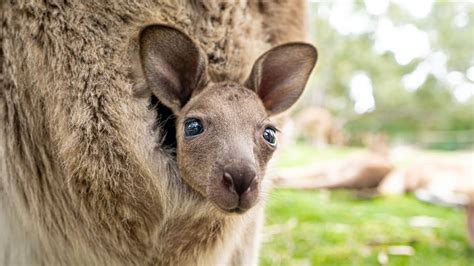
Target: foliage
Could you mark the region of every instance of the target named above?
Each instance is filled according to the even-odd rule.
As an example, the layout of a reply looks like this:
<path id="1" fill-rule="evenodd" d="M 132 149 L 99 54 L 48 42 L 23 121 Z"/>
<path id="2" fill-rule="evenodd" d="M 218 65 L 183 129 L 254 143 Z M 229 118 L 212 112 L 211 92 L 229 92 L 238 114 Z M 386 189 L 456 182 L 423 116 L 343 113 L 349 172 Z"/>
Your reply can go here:
<path id="1" fill-rule="evenodd" d="M 314 41 L 319 51 L 318 67 L 300 106 L 319 105 L 328 108 L 338 116 L 348 133 L 356 135 L 361 132 L 381 132 L 413 142 L 424 141 L 421 137 L 425 132 L 454 131 L 450 134 L 441 134 L 436 138 L 446 142 L 456 142 L 455 148 L 473 144 L 474 123 L 474 82 L 472 75 L 468 75 L 469 69 L 474 72 L 474 9 L 474 4 L 465 2 L 434 2 L 429 13 L 423 17 L 414 17 L 397 1 L 390 1 L 385 12 L 375 15 L 368 12 L 364 2 L 342 2 L 311 3 L 311 25 Z M 384 33 L 379 30 L 388 24 L 397 29 L 409 28 L 428 38 L 429 50 L 427 54 L 413 55 L 410 61 L 398 62 L 396 51 L 386 50 L 381 51 L 377 43 Z M 369 77 L 373 90 L 376 109 L 358 113 L 354 109 L 355 100 L 350 96 L 350 81 L 359 72 Z M 340 8 L 350 8 L 350 12 L 345 12 L 368 23 L 362 23 L 361 29 L 345 32 L 340 30 L 334 20 Z M 403 82 L 413 73 L 418 73 L 418 79 L 422 79 L 420 84 L 410 87 Z M 411 49 L 410 39 L 393 39 L 405 50 Z M 348 16 L 341 28 L 348 27 L 354 22 Z M 462 93 L 472 95 L 461 99 L 455 95 Z"/>

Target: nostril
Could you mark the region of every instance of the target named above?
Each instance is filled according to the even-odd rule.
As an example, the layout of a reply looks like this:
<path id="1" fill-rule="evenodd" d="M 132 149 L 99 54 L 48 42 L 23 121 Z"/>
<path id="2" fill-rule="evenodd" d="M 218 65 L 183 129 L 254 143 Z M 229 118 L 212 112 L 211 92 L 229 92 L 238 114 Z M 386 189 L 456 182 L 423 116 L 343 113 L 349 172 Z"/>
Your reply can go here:
<path id="1" fill-rule="evenodd" d="M 251 180 L 250 184 L 245 192 L 246 193 L 256 189 L 258 184 L 257 178 L 255 177 Z"/>
<path id="2" fill-rule="evenodd" d="M 234 184 L 233 179 L 231 175 L 229 173 L 225 172 L 223 176 L 223 180 L 222 181 L 225 187 L 229 189 L 231 191 L 235 190 L 234 189 Z"/>
<path id="3" fill-rule="evenodd" d="M 256 177 L 254 177 L 248 182 L 243 184 L 242 188 L 240 189 L 241 191 L 242 192 L 238 194 L 241 195 L 250 192 L 255 189 L 256 185 L 255 187 L 256 181 Z"/>
<path id="4" fill-rule="evenodd" d="M 244 176 L 240 178 L 236 180 L 237 179 L 232 180 L 234 181 L 234 186 L 235 190 L 239 196 L 243 195 L 243 194 L 251 191 L 252 189 L 251 185 L 254 181 L 255 180 L 255 176 L 251 177 L 247 176 Z"/>

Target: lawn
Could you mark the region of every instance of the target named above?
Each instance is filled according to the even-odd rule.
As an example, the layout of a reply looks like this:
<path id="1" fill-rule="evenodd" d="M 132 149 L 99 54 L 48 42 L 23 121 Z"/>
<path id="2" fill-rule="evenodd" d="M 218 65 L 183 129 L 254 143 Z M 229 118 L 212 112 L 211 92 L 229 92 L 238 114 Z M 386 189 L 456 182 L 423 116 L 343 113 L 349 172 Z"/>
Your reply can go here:
<path id="1" fill-rule="evenodd" d="M 434 206 L 419 201 L 410 195 L 367 200 L 357 198 L 351 191 L 303 191 L 276 189 L 270 194 L 267 209 L 266 223 L 261 251 L 261 265 L 380 265 L 378 257 L 388 259 L 388 265 L 474 265 L 474 251 L 469 249 L 465 233 L 465 215 L 463 210 Z M 324 160 L 324 152 L 318 152 L 302 146 L 301 154 L 294 151 L 281 155 L 279 165 L 286 166 L 295 166 L 299 154 Z M 395 246 L 410 246 L 414 253 L 410 255 L 392 255 L 391 251 Z M 352 152 L 353 150 L 338 149 L 327 151 L 328 156 L 332 159 Z M 416 227 L 412 224 L 422 217 L 434 222 L 431 226 Z M 307 157 L 303 157 L 302 164 L 307 163 Z"/>

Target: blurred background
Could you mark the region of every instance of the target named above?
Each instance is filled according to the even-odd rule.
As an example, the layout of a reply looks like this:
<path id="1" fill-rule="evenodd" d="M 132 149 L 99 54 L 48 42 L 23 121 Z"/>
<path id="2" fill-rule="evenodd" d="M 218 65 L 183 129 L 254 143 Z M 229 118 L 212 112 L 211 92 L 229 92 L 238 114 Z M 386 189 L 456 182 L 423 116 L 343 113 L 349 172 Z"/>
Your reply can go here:
<path id="1" fill-rule="evenodd" d="M 347 1 L 311 1 L 309 5 L 311 40 L 318 47 L 319 57 L 315 72 L 299 105 L 294 110 L 279 139 L 280 151 L 270 172 L 275 178 L 275 190 L 270 194 L 261 260 L 262 265 L 474 265 L 474 3 L 466 1 L 377 0 Z"/>

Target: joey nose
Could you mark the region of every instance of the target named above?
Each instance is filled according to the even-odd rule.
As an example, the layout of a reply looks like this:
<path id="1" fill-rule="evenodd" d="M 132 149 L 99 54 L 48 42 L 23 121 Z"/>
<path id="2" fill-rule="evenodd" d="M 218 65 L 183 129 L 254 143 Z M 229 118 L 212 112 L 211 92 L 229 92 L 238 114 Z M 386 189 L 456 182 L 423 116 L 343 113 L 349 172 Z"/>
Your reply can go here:
<path id="1" fill-rule="evenodd" d="M 256 178 L 256 172 L 255 168 L 247 164 L 242 165 L 229 165 L 224 168 L 223 181 L 224 184 L 230 191 L 235 193 L 240 196 L 249 190 L 249 189 Z"/>

